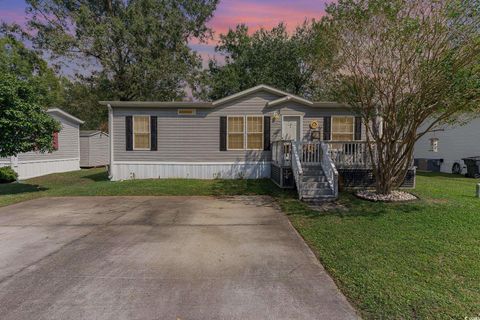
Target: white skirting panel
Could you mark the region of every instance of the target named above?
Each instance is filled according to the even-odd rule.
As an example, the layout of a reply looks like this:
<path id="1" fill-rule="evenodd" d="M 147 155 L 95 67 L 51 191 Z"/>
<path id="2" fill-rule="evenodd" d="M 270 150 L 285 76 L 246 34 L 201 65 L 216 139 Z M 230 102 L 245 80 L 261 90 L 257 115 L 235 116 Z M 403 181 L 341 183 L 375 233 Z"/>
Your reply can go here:
<path id="1" fill-rule="evenodd" d="M 134 179 L 152 179 L 173 178 L 196 179 L 237 179 L 241 178 L 248 179 L 270 178 L 270 174 L 271 166 L 269 162 L 249 163 L 156 163 L 123 163 L 115 162 L 111 167 L 111 180 L 114 181 Z"/>
<path id="2" fill-rule="evenodd" d="M 66 172 L 80 170 L 79 159 L 61 159 L 49 160 L 27 161 L 19 161 L 17 166 L 14 167 L 14 170 L 19 174 L 19 180 L 22 180 L 54 173 Z"/>
<path id="3" fill-rule="evenodd" d="M 0 167 L 4 167 L 9 166 L 11 165 L 10 161 L 0 161 Z"/>

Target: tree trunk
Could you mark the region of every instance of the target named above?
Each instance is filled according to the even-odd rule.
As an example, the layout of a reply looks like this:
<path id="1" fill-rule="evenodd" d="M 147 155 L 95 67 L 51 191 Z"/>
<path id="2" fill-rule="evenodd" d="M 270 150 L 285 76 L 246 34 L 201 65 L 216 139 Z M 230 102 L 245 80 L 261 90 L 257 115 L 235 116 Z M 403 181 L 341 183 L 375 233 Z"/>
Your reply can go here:
<path id="1" fill-rule="evenodd" d="M 413 144 L 409 143 L 401 144 L 397 143 L 393 143 L 389 145 L 383 145 L 380 142 L 376 147 L 376 151 L 379 155 L 376 160 L 376 166 L 374 166 L 374 172 L 376 184 L 376 193 L 384 195 L 388 195 L 394 190 L 402 185 L 410 166 L 413 153 Z"/>

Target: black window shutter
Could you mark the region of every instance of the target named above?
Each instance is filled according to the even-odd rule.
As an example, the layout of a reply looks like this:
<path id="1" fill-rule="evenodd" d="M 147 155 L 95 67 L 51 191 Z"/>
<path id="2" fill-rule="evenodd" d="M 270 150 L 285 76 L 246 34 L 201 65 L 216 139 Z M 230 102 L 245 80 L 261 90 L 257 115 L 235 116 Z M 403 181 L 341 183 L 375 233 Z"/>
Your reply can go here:
<path id="1" fill-rule="evenodd" d="M 125 118 L 125 122 L 126 142 L 126 151 L 132 151 L 133 149 L 133 132 L 132 128 L 133 120 L 132 116 L 126 116 Z"/>
<path id="2" fill-rule="evenodd" d="M 151 116 L 150 119 L 151 138 L 151 151 L 157 151 L 157 116 Z"/>
<path id="3" fill-rule="evenodd" d="M 355 117 L 355 131 L 354 140 L 361 140 L 362 138 L 361 131 L 362 133 L 362 121 L 361 117 Z"/>
<path id="4" fill-rule="evenodd" d="M 328 116 L 323 118 L 323 140 L 327 140 L 325 141 L 331 140 L 331 117 Z"/>
<path id="5" fill-rule="evenodd" d="M 220 117 L 220 151 L 227 151 L 227 117 Z"/>
<path id="6" fill-rule="evenodd" d="M 270 116 L 264 116 L 264 149 L 265 151 L 269 151 L 271 150 L 270 131 Z"/>

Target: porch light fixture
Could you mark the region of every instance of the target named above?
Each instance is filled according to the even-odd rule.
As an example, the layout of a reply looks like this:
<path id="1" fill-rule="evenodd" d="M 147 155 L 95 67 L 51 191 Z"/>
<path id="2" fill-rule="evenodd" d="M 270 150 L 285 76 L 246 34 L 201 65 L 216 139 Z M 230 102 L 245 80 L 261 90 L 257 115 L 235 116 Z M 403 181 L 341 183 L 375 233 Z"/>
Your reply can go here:
<path id="1" fill-rule="evenodd" d="M 278 121 L 280 118 L 280 113 L 277 111 L 275 111 L 272 116 L 272 120 L 274 121 Z"/>

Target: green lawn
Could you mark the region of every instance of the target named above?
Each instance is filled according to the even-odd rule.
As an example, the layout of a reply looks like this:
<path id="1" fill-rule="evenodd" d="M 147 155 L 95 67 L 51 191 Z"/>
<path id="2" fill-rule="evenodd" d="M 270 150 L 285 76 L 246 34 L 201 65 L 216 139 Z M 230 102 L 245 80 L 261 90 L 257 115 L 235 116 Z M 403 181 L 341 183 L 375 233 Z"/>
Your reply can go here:
<path id="1" fill-rule="evenodd" d="M 275 196 L 293 224 L 310 245 L 345 294 L 361 313 L 362 317 L 369 319 L 458 318 L 480 316 L 480 199 L 474 198 L 476 180 L 449 175 L 419 174 L 415 193 L 421 198 L 413 203 L 395 204 L 385 204 L 362 201 L 345 192 L 339 201 L 346 209 L 323 213 L 310 210 L 306 205 L 296 200 L 293 192 L 282 192 L 268 180 L 253 181 L 243 180 L 152 180 L 116 182 L 109 182 L 102 168 L 62 174 L 57 174 L 8 185 L 0 185 L 0 206 L 44 196 L 105 195 L 214 195 L 263 194 Z"/>
<path id="2" fill-rule="evenodd" d="M 268 179 L 262 180 L 192 180 L 176 179 L 154 180 L 140 180 L 116 182 L 108 181 L 107 172 L 102 168 L 98 168 L 65 173 L 54 174 L 27 180 L 21 183 L 0 184 L 0 206 L 3 206 L 35 198 L 49 196 L 113 196 L 130 195 L 134 196 L 147 195 L 232 195 L 251 194 L 274 195 L 283 193 Z M 294 194 L 290 192 L 284 194 Z"/>
<path id="3" fill-rule="evenodd" d="M 407 204 L 389 204 L 373 203 L 359 200 L 350 195 L 343 194 L 341 201 L 349 210 L 319 214 L 303 208 L 295 201 L 284 201 L 283 206 L 294 225 L 314 250 L 321 261 L 343 291 L 366 319 L 447 319 L 480 316 L 480 199 L 474 198 L 476 180 L 449 175 L 421 174 L 417 178 L 417 187 L 415 192 L 422 200 Z"/>

